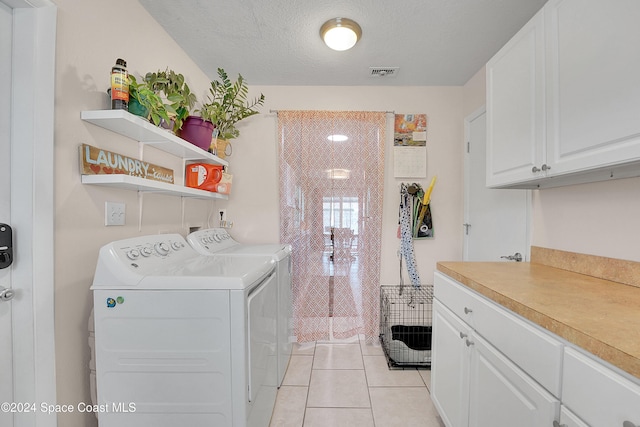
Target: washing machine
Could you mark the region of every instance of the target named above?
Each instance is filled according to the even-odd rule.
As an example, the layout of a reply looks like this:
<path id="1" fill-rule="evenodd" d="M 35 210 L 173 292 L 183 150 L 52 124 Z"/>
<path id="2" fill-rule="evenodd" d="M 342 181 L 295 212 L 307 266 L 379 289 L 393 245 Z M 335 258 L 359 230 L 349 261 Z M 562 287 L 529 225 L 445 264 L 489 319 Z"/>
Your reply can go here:
<path id="1" fill-rule="evenodd" d="M 291 278 L 292 266 L 291 257 L 292 249 L 290 244 L 242 244 L 233 239 L 225 228 L 211 228 L 193 232 L 187 236 L 187 241 L 198 252 L 205 255 L 225 255 L 246 258 L 268 256 L 272 257 L 277 264 L 278 302 L 278 385 L 281 386 L 292 352 L 292 344 L 295 340 L 293 333 L 293 324 L 292 315 L 293 311 Z"/>
<path id="2" fill-rule="evenodd" d="M 94 299 L 95 358 L 97 401 L 95 408 L 100 427 L 223 427 L 265 427 L 269 425 L 277 391 L 277 296 L 276 263 L 271 256 L 255 257 L 203 256 L 190 247 L 180 234 L 167 234 L 134 238 L 113 242 L 101 248 L 92 287 Z"/>

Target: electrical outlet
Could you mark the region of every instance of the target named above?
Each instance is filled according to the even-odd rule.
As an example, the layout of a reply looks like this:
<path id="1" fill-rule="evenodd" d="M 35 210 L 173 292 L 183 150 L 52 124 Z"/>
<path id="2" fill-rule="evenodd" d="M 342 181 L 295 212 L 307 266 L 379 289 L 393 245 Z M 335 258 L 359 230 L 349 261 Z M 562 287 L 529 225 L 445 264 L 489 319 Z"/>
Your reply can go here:
<path id="1" fill-rule="evenodd" d="M 125 203 L 109 202 L 105 202 L 105 226 L 121 226 L 125 225 L 125 219 L 126 207 Z"/>

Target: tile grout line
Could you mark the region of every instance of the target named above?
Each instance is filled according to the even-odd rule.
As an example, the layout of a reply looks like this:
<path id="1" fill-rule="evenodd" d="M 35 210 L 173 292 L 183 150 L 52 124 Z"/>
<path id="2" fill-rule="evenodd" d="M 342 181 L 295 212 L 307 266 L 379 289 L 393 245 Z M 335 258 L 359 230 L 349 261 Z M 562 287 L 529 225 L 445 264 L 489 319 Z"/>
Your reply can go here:
<path id="1" fill-rule="evenodd" d="M 302 421 L 302 426 L 299 427 L 303 427 L 306 419 L 307 414 L 308 402 L 310 393 L 311 379 L 311 378 L 313 374 L 313 367 L 315 360 L 317 348 L 317 342 L 314 342 L 312 358 L 311 369 L 309 375 L 308 383 L 307 388 L 307 392 L 305 401 L 303 414 Z"/>
<path id="2" fill-rule="evenodd" d="M 369 401 L 369 406 L 371 414 L 371 417 L 373 421 L 373 427 L 376 427 L 376 421 L 375 416 L 373 410 L 373 406 L 370 392 L 371 388 L 369 385 L 369 379 L 367 375 L 366 364 L 365 366 L 364 355 L 362 349 L 362 342 L 363 341 L 359 340 L 359 344 L 360 354 L 362 361 L 366 384 L 367 384 L 367 393 Z"/>

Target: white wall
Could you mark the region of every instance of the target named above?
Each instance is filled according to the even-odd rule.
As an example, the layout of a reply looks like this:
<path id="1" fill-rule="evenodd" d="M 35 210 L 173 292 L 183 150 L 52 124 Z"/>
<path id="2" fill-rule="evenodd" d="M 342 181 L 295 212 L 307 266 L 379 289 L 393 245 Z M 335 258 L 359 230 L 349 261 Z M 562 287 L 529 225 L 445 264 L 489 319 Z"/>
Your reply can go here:
<path id="1" fill-rule="evenodd" d="M 640 250 L 638 228 L 638 220 L 640 216 L 640 177 L 533 191 L 533 233 L 532 244 L 537 246 L 634 261 L 640 261 Z"/>
<path id="2" fill-rule="evenodd" d="M 96 1 L 55 0 L 59 6 L 56 63 L 55 158 L 55 313 L 57 380 L 58 403 L 75 404 L 89 401 L 87 323 L 92 303 L 90 287 L 100 246 L 114 240 L 145 234 L 164 232 L 185 232 L 189 225 L 205 225 L 214 202 L 185 200 L 185 220 L 182 222 L 182 200 L 178 197 L 144 195 L 142 230 L 138 231 L 139 200 L 136 192 L 83 185 L 80 183 L 78 146 L 84 143 L 133 157 L 138 156 L 138 146 L 136 142 L 80 120 L 80 111 L 109 108 L 109 101 L 105 91 L 109 86 L 109 73 L 117 58 L 125 58 L 130 72 L 138 75 L 168 67 L 185 75 L 191 87 L 198 95 L 204 94 L 209 85 L 209 80 L 137 2 L 128 0 Z M 126 227 L 104 227 L 104 205 L 105 201 L 126 202 Z M 183 175 L 181 162 L 169 155 L 152 149 L 145 149 L 145 160 L 171 168 L 180 181 Z M 95 416 L 76 413 L 59 415 L 59 426 L 82 427 L 96 425 Z"/>
<path id="3" fill-rule="evenodd" d="M 233 233 L 238 239 L 250 242 L 273 242 L 278 240 L 279 213 L 278 200 L 277 139 L 277 115 L 269 110 L 347 110 L 392 111 L 399 113 L 427 113 L 427 171 L 428 179 L 404 180 L 393 178 L 392 146 L 393 122 L 389 113 L 385 153 L 385 174 L 382 245 L 381 284 L 397 284 L 399 280 L 397 251 L 399 246 L 397 237 L 399 194 L 399 182 L 420 182 L 426 189 L 432 176 L 437 174 L 438 178 L 432 197 L 432 208 L 436 239 L 416 241 L 414 245 L 422 282 L 431 284 L 436 262 L 442 260 L 460 260 L 462 251 L 462 142 L 463 134 L 462 87 L 314 87 L 260 86 L 251 88 L 252 95 L 263 92 L 266 98 L 263 114 L 247 120 L 239 138 L 233 142 L 233 153 L 230 158 L 231 170 L 234 175 L 233 192 L 228 203 L 228 218 L 235 221 Z"/>
<path id="4" fill-rule="evenodd" d="M 468 80 L 463 87 L 464 114 L 465 118 L 486 104 L 486 67 L 482 67 L 477 73 Z"/>

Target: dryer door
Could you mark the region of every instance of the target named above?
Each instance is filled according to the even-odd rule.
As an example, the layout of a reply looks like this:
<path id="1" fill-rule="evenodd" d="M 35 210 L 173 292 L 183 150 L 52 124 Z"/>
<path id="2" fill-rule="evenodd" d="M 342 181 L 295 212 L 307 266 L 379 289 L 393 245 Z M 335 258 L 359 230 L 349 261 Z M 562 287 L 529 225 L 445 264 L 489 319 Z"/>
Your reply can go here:
<path id="1" fill-rule="evenodd" d="M 248 294 L 247 311 L 249 317 L 248 322 L 248 349 L 249 355 L 248 359 L 250 364 L 248 368 L 249 376 L 249 401 L 254 402 L 260 399 L 261 395 L 270 396 L 277 388 L 277 282 L 275 271 Z"/>

